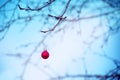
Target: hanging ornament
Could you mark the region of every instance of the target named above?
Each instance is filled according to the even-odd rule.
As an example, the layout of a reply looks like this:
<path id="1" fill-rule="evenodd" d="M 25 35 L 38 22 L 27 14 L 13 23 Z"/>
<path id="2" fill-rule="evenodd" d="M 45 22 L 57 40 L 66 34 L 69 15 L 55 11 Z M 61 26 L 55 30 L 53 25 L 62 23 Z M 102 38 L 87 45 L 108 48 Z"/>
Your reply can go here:
<path id="1" fill-rule="evenodd" d="M 41 55 L 41 56 L 43 59 L 47 59 L 49 56 L 49 52 L 46 50 L 44 50 Z"/>

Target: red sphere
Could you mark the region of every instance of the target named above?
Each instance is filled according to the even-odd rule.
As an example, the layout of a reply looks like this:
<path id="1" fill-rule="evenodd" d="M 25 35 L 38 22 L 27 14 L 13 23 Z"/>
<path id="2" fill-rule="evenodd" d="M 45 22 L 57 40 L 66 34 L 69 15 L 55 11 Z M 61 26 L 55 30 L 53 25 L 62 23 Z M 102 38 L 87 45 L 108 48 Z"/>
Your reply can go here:
<path id="1" fill-rule="evenodd" d="M 47 50 L 44 50 L 41 55 L 41 56 L 43 59 L 47 59 L 49 56 L 49 54 Z"/>

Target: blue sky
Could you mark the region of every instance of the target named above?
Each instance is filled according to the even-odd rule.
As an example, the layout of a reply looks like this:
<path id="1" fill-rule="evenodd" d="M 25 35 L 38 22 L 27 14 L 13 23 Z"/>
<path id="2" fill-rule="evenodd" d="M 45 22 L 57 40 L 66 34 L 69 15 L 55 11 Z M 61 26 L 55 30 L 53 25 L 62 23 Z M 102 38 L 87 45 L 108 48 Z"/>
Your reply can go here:
<path id="1" fill-rule="evenodd" d="M 73 75 L 78 74 L 98 74 L 103 75 L 105 74 L 116 67 L 112 59 L 120 60 L 120 33 L 119 29 L 118 32 L 114 34 L 113 34 L 109 30 L 109 26 L 114 24 L 116 20 L 116 18 L 112 20 L 108 20 L 113 14 L 107 16 L 98 17 L 90 19 L 86 19 L 70 22 L 65 21 L 56 28 L 55 31 L 46 33 L 41 33 L 40 30 L 47 30 L 51 28 L 52 28 L 57 21 L 55 19 L 51 18 L 49 20 L 45 20 L 47 14 L 57 15 L 56 16 L 60 15 L 62 10 L 64 10 L 65 3 L 64 6 L 59 0 L 52 4 L 54 5 L 49 7 L 54 11 L 50 12 L 49 13 L 48 8 L 43 9 L 40 13 L 36 12 L 28 11 L 30 12 L 18 10 L 20 8 L 16 8 L 15 14 L 14 14 L 12 19 L 16 19 L 17 16 L 20 15 L 20 17 L 29 16 L 33 15 L 31 14 L 36 14 L 40 15 L 44 14 L 44 16 L 38 16 L 34 18 L 29 22 L 28 23 L 23 20 L 19 20 L 12 24 L 9 29 L 4 39 L 0 41 L 0 80 L 20 80 L 19 77 L 24 69 L 24 65 L 30 54 L 33 53 L 28 63 L 24 74 L 23 77 L 24 80 L 50 80 L 51 78 L 55 78 L 59 76 L 64 76 L 67 74 Z M 78 9 L 76 9 L 72 11 L 69 11 L 70 7 L 68 8 L 68 12 L 65 13 L 65 16 L 67 16 L 67 19 L 74 19 L 78 18 L 78 14 L 81 18 L 86 17 L 114 10 L 114 9 L 110 7 L 105 3 L 100 0 L 98 2 L 94 0 L 94 6 L 91 1 L 87 3 L 86 2 L 85 8 L 84 6 L 80 15 L 79 15 L 80 14 L 74 11 Z M 7 21 L 12 14 L 12 11 L 10 11 L 3 13 L 5 11 L 1 11 L 5 9 L 7 10 L 15 7 L 16 6 L 12 4 L 17 4 L 17 1 L 13 0 L 13 3 L 9 4 L 4 8 L 0 9 L 1 10 L 0 15 L 1 17 L 0 21 L 1 21 L 0 25 L 1 25 Z M 46 60 L 42 59 L 40 55 L 41 55 L 41 53 L 44 49 L 48 50 L 50 54 L 50 57 Z M 79 5 L 80 1 L 76 0 L 72 0 L 69 6 L 73 5 Z M 62 79 L 65 80 L 83 80 L 83 78 L 65 78 L 67 79 Z M 26 7 L 26 2 L 23 0 L 21 0 L 20 4 L 22 7 Z M 44 40 L 37 48 L 35 52 L 33 52 L 38 44 L 43 40 L 44 38 Z M 23 56 L 21 58 L 14 56 L 17 54 L 21 54 Z M 4 35 L 5 31 L 0 33 L 0 36 Z M 5 1 L 1 0 L 0 5 L 2 5 Z M 4 18 L 3 14 L 7 14 L 7 18 Z M 115 17 L 119 18 L 120 17 L 116 15 L 117 13 L 116 11 L 115 16 Z M 104 55 L 108 55 L 108 58 L 104 57 Z M 44 21 L 47 21 L 47 23 L 48 24 L 44 24 Z M 63 30 L 59 31 L 56 30 L 62 29 L 63 27 Z M 37 0 L 35 0 L 35 2 L 40 2 Z M 47 1 L 43 1 L 44 4 Z M 107 43 L 105 40 L 108 39 Z M 27 44 L 31 44 L 29 45 L 27 47 Z M 94 80 L 99 80 L 95 78 Z M 103 46 L 103 48 L 100 47 Z M 28 20 L 30 19 L 25 19 Z M 115 27 L 114 25 L 113 28 Z"/>

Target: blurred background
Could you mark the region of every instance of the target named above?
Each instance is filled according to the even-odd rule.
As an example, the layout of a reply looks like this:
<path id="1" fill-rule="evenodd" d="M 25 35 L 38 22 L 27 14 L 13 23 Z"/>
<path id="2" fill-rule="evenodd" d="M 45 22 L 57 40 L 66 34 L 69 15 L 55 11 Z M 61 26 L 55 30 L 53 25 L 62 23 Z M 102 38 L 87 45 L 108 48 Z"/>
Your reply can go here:
<path id="1" fill-rule="evenodd" d="M 120 78 L 120 14 L 120 0 L 0 0 L 0 80 L 119 80 Z M 48 51 L 50 55 L 48 59 L 42 59 L 41 54 L 44 50 Z"/>

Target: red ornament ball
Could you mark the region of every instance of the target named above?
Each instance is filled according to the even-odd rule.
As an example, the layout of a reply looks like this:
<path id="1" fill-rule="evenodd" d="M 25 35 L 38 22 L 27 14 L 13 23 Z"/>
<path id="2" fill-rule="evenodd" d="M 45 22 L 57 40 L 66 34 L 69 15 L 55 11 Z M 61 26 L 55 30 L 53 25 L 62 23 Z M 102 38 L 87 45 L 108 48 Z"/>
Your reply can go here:
<path id="1" fill-rule="evenodd" d="M 41 55 L 41 56 L 43 59 L 47 59 L 49 56 L 49 52 L 46 50 L 44 50 Z"/>

